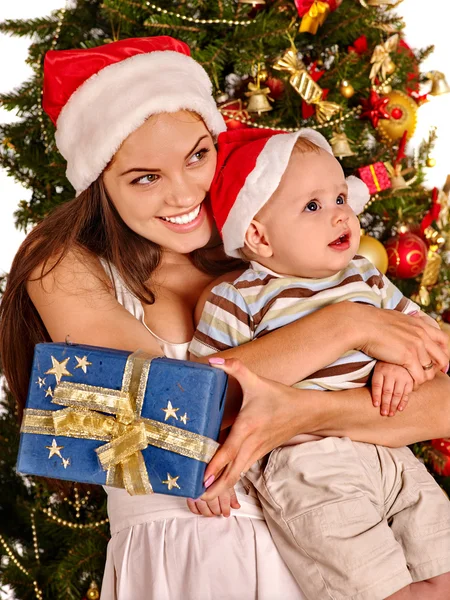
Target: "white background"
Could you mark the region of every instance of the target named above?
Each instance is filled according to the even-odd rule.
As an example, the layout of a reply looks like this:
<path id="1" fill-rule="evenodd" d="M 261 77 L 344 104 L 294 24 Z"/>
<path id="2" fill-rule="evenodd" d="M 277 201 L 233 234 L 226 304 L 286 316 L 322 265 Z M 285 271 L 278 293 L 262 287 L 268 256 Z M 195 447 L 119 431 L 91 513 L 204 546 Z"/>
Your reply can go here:
<path id="1" fill-rule="evenodd" d="M 450 38 L 448 21 L 444 15 L 448 0 L 434 0 L 425 4 L 420 0 L 404 0 L 396 10 L 406 18 L 406 41 L 413 47 L 423 47 L 435 43 L 435 51 L 421 67 L 423 71 L 436 70 L 444 72 L 450 85 Z M 426 136 L 431 125 L 438 126 L 438 141 L 434 154 L 437 161 L 437 166 L 429 170 L 428 185 L 442 187 L 450 170 L 450 94 L 439 97 L 430 97 L 431 101 L 420 108 L 418 129 L 412 143 L 419 143 L 422 138 Z M 0 273 L 8 271 L 13 257 L 24 234 L 14 228 L 13 213 L 21 199 L 30 199 L 30 193 L 12 180 L 0 168 Z M 31 76 L 31 69 L 25 62 L 29 40 L 9 37 L 0 33 L 0 92 L 11 91 Z M 53 10 L 65 7 L 65 0 L 16 0 L 10 3 L 3 0 L 0 4 L 0 20 L 46 16 Z M 0 107 L 0 123 L 10 122 L 18 117 Z M 358 0 L 345 0 L 345 2 L 353 2 Z"/>

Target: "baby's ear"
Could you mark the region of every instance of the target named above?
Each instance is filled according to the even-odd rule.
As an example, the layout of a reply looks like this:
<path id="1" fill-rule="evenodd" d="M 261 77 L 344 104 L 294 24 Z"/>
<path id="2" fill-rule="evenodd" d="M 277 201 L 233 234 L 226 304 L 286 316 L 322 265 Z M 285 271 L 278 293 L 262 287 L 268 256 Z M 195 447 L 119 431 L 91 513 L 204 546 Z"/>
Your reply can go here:
<path id="1" fill-rule="evenodd" d="M 257 220 L 252 220 L 245 234 L 245 247 L 251 252 L 257 256 L 264 258 L 270 258 L 273 254 L 272 248 L 269 242 L 265 226 Z"/>

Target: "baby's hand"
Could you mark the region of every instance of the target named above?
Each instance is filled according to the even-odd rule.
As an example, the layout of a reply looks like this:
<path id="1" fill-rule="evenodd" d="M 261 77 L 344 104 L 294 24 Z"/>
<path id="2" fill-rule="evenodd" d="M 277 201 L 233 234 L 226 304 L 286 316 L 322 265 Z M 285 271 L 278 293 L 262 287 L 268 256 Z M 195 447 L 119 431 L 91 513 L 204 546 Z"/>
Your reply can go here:
<path id="1" fill-rule="evenodd" d="M 187 504 L 190 511 L 195 514 L 210 517 L 218 516 L 222 515 L 228 518 L 231 514 L 230 509 L 239 509 L 240 505 L 237 499 L 234 488 L 230 488 L 227 492 L 223 493 L 213 500 L 208 502 L 200 499 L 195 500 L 191 499 L 187 499 Z"/>
<path id="2" fill-rule="evenodd" d="M 408 371 L 403 367 L 398 365 L 378 361 L 375 366 L 372 381 L 372 401 L 374 406 L 380 406 L 380 414 L 384 416 L 394 416 L 397 410 L 402 411 L 406 408 L 409 394 L 412 392 L 414 383 L 412 378 Z"/>

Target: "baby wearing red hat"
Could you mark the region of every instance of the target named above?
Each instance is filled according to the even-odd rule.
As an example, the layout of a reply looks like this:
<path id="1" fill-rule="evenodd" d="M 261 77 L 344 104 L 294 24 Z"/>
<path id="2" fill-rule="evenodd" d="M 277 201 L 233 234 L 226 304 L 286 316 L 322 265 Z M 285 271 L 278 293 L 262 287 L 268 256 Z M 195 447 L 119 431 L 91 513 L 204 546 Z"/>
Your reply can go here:
<path id="1" fill-rule="evenodd" d="M 360 235 L 359 222 L 355 212 L 361 210 L 370 196 L 364 183 L 353 177 L 346 178 L 326 139 L 315 130 L 305 129 L 289 134 L 263 130 L 237 130 L 220 134 L 216 175 L 210 192 L 212 209 L 228 255 L 248 259 L 250 267 L 232 283 L 222 283 L 211 290 L 189 351 L 198 358 L 247 343 L 332 303 L 348 300 L 408 313 L 420 310 L 365 258 L 357 255 Z M 428 580 L 450 571 L 450 504 L 435 481 L 408 448 L 387 448 L 340 438 L 301 435 L 275 450 L 251 467 L 246 476 L 257 490 L 271 532 L 280 552 L 308 599 L 382 600 L 414 582 Z M 382 415 L 404 409 L 413 383 L 410 375 L 403 367 L 381 363 L 356 349 L 297 383 L 294 387 L 315 390 L 340 390 L 365 386 L 373 373 L 373 383 L 379 383 L 383 393 Z M 428 371 L 433 363 L 422 366 Z"/>

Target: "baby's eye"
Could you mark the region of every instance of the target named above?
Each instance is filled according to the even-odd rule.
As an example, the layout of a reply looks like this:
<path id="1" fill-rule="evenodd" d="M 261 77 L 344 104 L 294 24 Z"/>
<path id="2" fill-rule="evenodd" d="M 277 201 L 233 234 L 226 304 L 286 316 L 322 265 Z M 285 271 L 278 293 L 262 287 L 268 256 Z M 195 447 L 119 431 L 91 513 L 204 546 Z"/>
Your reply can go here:
<path id="1" fill-rule="evenodd" d="M 308 202 L 306 206 L 305 207 L 305 211 L 307 211 L 314 212 L 319 210 L 320 208 L 320 207 L 317 201 L 313 200 L 313 201 Z"/>
<path id="2" fill-rule="evenodd" d="M 142 185 L 151 184 L 155 182 L 158 178 L 158 175 L 154 174 L 147 174 L 132 181 L 133 186 L 134 185 Z"/>
<path id="3" fill-rule="evenodd" d="M 341 194 L 337 197 L 336 201 L 336 204 L 340 205 L 344 205 L 346 202 L 346 197 L 342 194 Z"/>

